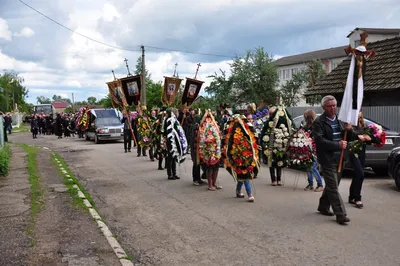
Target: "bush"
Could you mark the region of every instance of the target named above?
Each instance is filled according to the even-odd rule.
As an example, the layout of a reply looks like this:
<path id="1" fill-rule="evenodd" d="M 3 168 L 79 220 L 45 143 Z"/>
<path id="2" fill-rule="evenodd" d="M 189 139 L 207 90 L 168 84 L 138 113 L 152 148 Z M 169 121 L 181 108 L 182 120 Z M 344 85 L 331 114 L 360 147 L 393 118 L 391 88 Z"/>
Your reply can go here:
<path id="1" fill-rule="evenodd" d="M 11 152 L 10 148 L 6 143 L 5 147 L 1 148 L 0 149 L 0 176 L 5 176 L 8 174 L 9 170 L 10 158 Z"/>

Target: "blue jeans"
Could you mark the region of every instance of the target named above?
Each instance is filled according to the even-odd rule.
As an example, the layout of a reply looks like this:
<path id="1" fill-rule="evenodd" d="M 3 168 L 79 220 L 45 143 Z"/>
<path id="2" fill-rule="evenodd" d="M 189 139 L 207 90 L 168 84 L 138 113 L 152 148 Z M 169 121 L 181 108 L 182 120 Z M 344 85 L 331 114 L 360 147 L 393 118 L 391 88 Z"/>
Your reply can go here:
<path id="1" fill-rule="evenodd" d="M 250 195 L 252 194 L 252 191 L 250 181 L 238 181 L 237 183 L 236 192 L 239 193 L 240 193 L 243 185 L 244 184 L 247 194 Z"/>
<path id="2" fill-rule="evenodd" d="M 317 163 L 318 162 L 314 161 L 312 167 L 311 165 L 311 169 L 309 169 L 307 173 L 308 179 L 308 181 L 309 185 L 313 186 L 313 175 L 315 176 L 317 183 L 318 186 L 321 187 L 323 186 L 322 181 L 321 175 L 320 174 L 317 168 Z"/>
<path id="3" fill-rule="evenodd" d="M 9 134 L 12 134 L 12 125 L 8 125 L 7 128 Z"/>

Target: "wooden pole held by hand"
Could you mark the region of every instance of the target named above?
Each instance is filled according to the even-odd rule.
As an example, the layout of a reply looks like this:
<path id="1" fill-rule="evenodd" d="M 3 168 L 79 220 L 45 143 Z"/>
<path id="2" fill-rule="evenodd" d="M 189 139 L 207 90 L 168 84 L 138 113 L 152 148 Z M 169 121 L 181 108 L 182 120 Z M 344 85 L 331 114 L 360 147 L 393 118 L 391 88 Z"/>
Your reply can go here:
<path id="1" fill-rule="evenodd" d="M 343 165 L 344 155 L 345 149 L 342 149 L 339 162 L 338 168 L 337 172 L 340 173 L 342 172 Z M 346 129 L 345 129 L 344 136 L 343 135 L 343 140 L 347 141 L 346 140 L 347 138 L 347 134 L 348 130 Z"/>

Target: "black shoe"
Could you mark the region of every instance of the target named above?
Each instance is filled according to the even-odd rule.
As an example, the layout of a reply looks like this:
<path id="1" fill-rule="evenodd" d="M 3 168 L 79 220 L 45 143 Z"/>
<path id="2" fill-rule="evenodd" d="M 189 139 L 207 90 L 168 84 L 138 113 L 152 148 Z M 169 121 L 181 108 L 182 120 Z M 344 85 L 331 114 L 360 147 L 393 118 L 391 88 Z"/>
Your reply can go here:
<path id="1" fill-rule="evenodd" d="M 158 167 L 158 170 L 164 170 L 164 168 L 160 167 Z"/>
<path id="2" fill-rule="evenodd" d="M 318 208 L 318 212 L 323 215 L 328 216 L 334 216 L 334 213 L 329 210 L 325 210 Z"/>
<path id="3" fill-rule="evenodd" d="M 362 209 L 364 207 L 363 204 L 364 203 L 355 203 L 357 202 L 354 203 L 356 208 Z"/>
<path id="4" fill-rule="evenodd" d="M 236 197 L 239 198 L 243 198 L 246 196 L 242 193 L 240 193 L 236 192 Z"/>
<path id="5" fill-rule="evenodd" d="M 175 180 L 175 177 L 171 176 L 170 177 L 169 175 L 168 180 Z"/>
<path id="6" fill-rule="evenodd" d="M 350 222 L 350 219 L 343 215 L 338 216 L 336 218 L 336 222 L 339 224 L 344 225 L 348 222 Z"/>
<path id="7" fill-rule="evenodd" d="M 125 153 L 127 153 L 127 150 L 125 150 Z"/>
<path id="8" fill-rule="evenodd" d="M 131 149 L 129 149 L 128 152 L 131 152 Z"/>
<path id="9" fill-rule="evenodd" d="M 351 204 L 356 204 L 354 199 L 349 198 L 348 203 Z"/>
<path id="10" fill-rule="evenodd" d="M 137 157 L 140 157 L 142 155 L 138 154 L 137 153 Z"/>
<path id="11" fill-rule="evenodd" d="M 180 177 L 176 175 L 175 174 L 174 179 L 180 179 Z"/>

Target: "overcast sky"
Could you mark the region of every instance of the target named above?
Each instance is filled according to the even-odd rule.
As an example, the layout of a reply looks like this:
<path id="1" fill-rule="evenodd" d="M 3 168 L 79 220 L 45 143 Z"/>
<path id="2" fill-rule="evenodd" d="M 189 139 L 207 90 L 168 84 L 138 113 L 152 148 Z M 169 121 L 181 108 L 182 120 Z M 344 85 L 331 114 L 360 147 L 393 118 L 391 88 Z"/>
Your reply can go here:
<path id="1" fill-rule="evenodd" d="M 128 59 L 132 72 L 139 54 L 140 45 L 206 54 L 229 56 L 242 55 L 246 50 L 261 46 L 272 55 L 278 57 L 348 44 L 347 34 L 356 27 L 371 27 L 400 28 L 400 0 L 371 0 L 365 1 L 337 0 L 173 0 L 22 0 L 60 23 L 80 33 L 108 44 L 138 51 L 133 52 L 114 49 L 91 41 L 69 31 L 52 22 L 16 0 L 0 0 L 0 69 L 15 70 L 25 78 L 25 85 L 29 90 L 28 102 L 36 104 L 36 97 L 42 95 L 49 97 L 55 94 L 70 98 L 73 92 L 76 101 L 84 100 L 93 95 L 99 99 L 107 94 L 106 82 L 112 79 L 111 69 L 114 69 L 117 77 L 122 77 L 127 75 L 124 58 Z M 202 63 L 198 78 L 209 83 L 207 76 L 220 69 L 229 70 L 230 57 L 209 56 L 167 51 L 146 47 L 146 63 L 154 81 L 161 81 L 164 75 L 173 75 L 174 63 L 178 63 L 178 70 L 180 77 L 193 77 L 198 63 Z"/>

